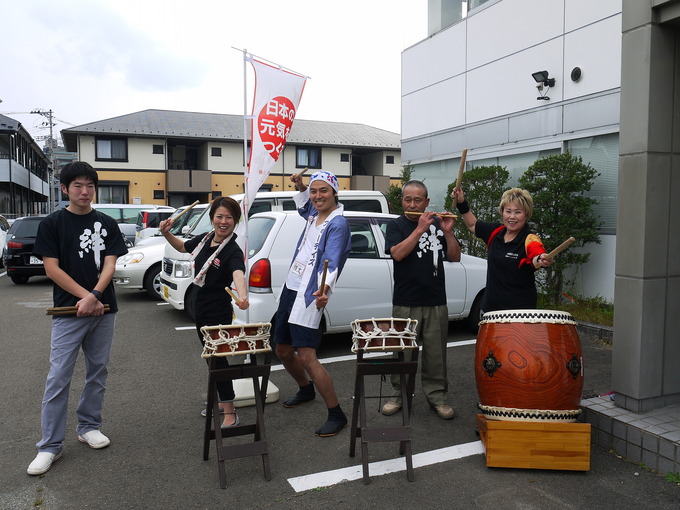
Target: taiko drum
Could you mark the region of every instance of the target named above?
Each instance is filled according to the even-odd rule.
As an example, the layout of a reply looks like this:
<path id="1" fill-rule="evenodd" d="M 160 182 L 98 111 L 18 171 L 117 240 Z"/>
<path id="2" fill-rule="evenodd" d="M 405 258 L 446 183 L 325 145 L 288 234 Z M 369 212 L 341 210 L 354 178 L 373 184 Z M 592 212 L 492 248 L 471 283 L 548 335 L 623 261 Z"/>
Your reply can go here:
<path id="1" fill-rule="evenodd" d="M 575 421 L 579 413 L 584 380 L 582 352 L 575 321 L 569 313 L 549 310 L 509 310 L 485 313 L 481 322 L 476 345 L 475 362 L 475 375 L 481 410 L 489 419 L 521 421 L 528 420 L 541 420 L 563 422 Z"/>
<path id="2" fill-rule="evenodd" d="M 271 324 L 269 323 L 205 326 L 200 329 L 204 339 L 204 348 L 202 357 L 244 355 L 271 351 L 270 341 L 269 343 Z"/>
<path id="3" fill-rule="evenodd" d="M 418 348 L 416 337 L 417 320 L 406 318 L 373 318 L 356 320 L 350 324 L 353 332 L 353 341 L 352 352 L 362 351 L 394 351 Z"/>

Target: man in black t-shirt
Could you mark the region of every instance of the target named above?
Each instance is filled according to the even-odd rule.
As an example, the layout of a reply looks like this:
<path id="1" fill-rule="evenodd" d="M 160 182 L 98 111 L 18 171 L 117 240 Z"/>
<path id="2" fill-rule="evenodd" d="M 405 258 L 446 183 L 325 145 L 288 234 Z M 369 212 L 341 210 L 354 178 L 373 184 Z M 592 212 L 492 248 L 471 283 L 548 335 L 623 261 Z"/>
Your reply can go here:
<path id="1" fill-rule="evenodd" d="M 421 377 L 423 390 L 429 404 L 442 419 L 452 419 L 456 412 L 447 402 L 448 383 L 446 361 L 446 346 L 448 334 L 448 313 L 443 260 L 445 254 L 448 261 L 460 262 L 460 246 L 453 233 L 454 219 L 452 215 L 437 217 L 437 213 L 424 211 L 429 204 L 427 189 L 422 182 L 411 180 L 404 185 L 402 191 L 402 203 L 405 214 L 388 224 L 386 232 L 386 251 L 394 261 L 393 317 L 418 319 L 417 334 L 418 340 L 422 345 L 422 360 Z M 397 413 L 401 408 L 399 376 L 391 376 L 395 396 L 382 407 L 382 413 L 389 416 Z"/>
<path id="2" fill-rule="evenodd" d="M 61 190 L 69 196 L 69 206 L 46 217 L 40 224 L 33 252 L 43 260 L 47 276 L 54 282 L 54 306 L 59 307 L 73 306 L 76 310 L 74 315 L 54 315 L 52 322 L 50 364 L 42 404 L 42 438 L 37 444 L 38 454 L 26 471 L 31 475 L 39 475 L 46 472 L 61 455 L 66 431 L 69 390 L 77 357 L 81 348 L 86 359 L 85 384 L 76 410 L 78 440 L 96 449 L 108 446 L 111 441 L 100 432 L 103 401 L 116 316 L 117 306 L 112 280 L 117 257 L 128 252 L 116 221 L 110 217 L 93 209 L 91 203 L 95 195 L 98 181 L 97 173 L 89 164 L 82 162 L 71 162 L 63 168 L 60 175 Z"/>

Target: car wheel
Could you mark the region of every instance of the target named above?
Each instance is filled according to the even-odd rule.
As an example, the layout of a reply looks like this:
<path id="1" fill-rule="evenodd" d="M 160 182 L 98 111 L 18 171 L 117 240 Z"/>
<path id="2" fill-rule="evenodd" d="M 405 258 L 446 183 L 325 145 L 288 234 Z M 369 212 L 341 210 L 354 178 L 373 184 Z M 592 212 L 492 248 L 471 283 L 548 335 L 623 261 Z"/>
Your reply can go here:
<path id="1" fill-rule="evenodd" d="M 191 321 L 195 321 L 195 312 L 193 306 L 193 289 L 194 285 L 192 283 L 187 290 L 184 301 L 184 309 L 187 314 L 191 320 Z"/>
<path id="2" fill-rule="evenodd" d="M 149 296 L 151 299 L 158 301 L 162 300 L 161 289 L 160 277 L 161 271 L 161 263 L 154 265 L 146 272 L 143 285 Z"/>
<path id="3" fill-rule="evenodd" d="M 14 283 L 18 285 L 26 284 L 28 282 L 29 278 L 28 276 L 23 276 L 11 275 L 10 277 L 13 282 Z"/>
<path id="4" fill-rule="evenodd" d="M 481 303 L 484 293 L 485 292 L 481 292 L 476 298 L 471 308 L 470 313 L 467 319 L 467 327 L 471 333 L 477 334 L 479 329 L 479 323 L 482 319 Z"/>

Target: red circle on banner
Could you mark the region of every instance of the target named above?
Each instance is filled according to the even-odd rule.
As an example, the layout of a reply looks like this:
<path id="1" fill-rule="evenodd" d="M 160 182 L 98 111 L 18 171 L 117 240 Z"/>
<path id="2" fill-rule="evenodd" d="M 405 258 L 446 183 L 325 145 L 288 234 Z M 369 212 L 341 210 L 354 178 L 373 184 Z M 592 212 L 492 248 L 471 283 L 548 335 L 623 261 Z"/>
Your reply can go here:
<path id="1" fill-rule="evenodd" d="M 292 126 L 295 115 L 295 109 L 294 105 L 288 98 L 281 96 L 277 96 L 269 101 L 260 111 L 257 124 L 258 132 L 267 153 L 277 162 L 279 156 L 285 145 L 286 139 Z"/>

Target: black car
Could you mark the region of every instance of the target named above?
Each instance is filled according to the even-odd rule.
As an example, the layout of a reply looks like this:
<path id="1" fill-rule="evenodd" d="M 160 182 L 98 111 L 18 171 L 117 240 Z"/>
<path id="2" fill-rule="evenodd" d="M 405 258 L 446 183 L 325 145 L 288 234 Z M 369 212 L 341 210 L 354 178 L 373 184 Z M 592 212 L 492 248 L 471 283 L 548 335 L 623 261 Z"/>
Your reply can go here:
<path id="1" fill-rule="evenodd" d="M 39 224 L 45 216 L 31 216 L 27 217 L 17 218 L 12 224 L 7 234 L 6 241 L 7 245 L 3 258 L 4 265 L 9 276 L 15 284 L 26 284 L 30 276 L 45 276 L 45 271 L 43 262 L 33 254 L 33 250 Z"/>

